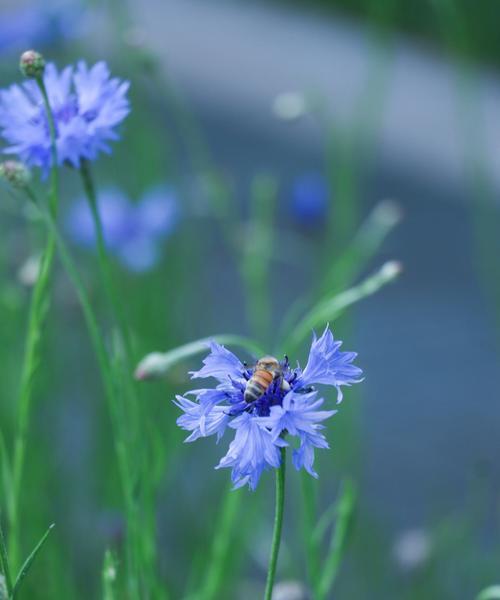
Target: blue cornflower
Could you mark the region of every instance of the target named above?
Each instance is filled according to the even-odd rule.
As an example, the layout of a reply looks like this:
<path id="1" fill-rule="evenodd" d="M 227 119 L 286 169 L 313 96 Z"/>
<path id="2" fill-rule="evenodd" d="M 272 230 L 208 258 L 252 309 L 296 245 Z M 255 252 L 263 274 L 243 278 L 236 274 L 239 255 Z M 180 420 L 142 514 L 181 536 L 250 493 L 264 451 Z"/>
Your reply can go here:
<path id="1" fill-rule="evenodd" d="M 317 173 L 305 173 L 296 178 L 293 183 L 291 193 L 291 202 L 292 214 L 298 222 L 302 225 L 311 227 L 320 225 L 325 222 L 327 216 L 329 192 L 327 182 L 321 174 Z"/>
<path id="2" fill-rule="evenodd" d="M 30 47 L 42 48 L 47 45 L 70 39 L 81 33 L 81 24 L 85 16 L 81 3 L 77 0 L 73 0 L 71 4 L 63 4 L 45 1 L 34 3 L 23 7 L 13 6 L 5 10 L 0 10 L 0 49 L 1 53 L 12 52 L 20 52 Z"/>
<path id="3" fill-rule="evenodd" d="M 169 187 L 155 187 L 148 191 L 138 203 L 133 203 L 122 193 L 115 189 L 109 189 L 99 193 L 98 203 L 103 229 L 104 238 L 109 251 L 117 257 L 123 265 L 135 272 L 144 272 L 153 267 L 159 259 L 161 241 L 170 235 L 178 219 L 178 207 L 176 197 Z M 90 209 L 86 198 L 80 198 L 73 205 L 67 216 L 67 228 L 74 241 L 83 247 L 93 249 L 96 245 L 96 234 Z"/>
<path id="4" fill-rule="evenodd" d="M 84 61 L 80 61 L 76 67 L 69 66 L 59 72 L 53 63 L 47 64 L 43 78 L 55 121 L 58 158 L 60 164 L 66 163 L 79 168 L 82 159 L 94 160 L 101 151 L 110 153 L 109 141 L 119 139 L 115 129 L 127 115 L 130 109 L 127 94 L 129 83 L 111 77 L 106 63 L 99 62 L 89 69 Z M 18 155 L 25 164 L 42 168 L 46 173 L 51 164 L 51 144 L 48 124 L 41 93 L 36 82 L 30 79 L 21 85 L 15 84 L 0 92 L 0 128 L 2 137 L 10 144 L 3 152 Z"/>
<path id="5" fill-rule="evenodd" d="M 218 442 L 228 428 L 235 430 L 235 435 L 226 454 L 215 468 L 231 468 L 234 487 L 238 488 L 248 483 L 251 489 L 255 489 L 263 470 L 280 467 L 280 448 L 294 444 L 293 463 L 297 470 L 303 468 L 313 476 L 318 477 L 313 468 L 315 448 L 329 448 L 326 438 L 322 432 L 324 428 L 323 422 L 334 414 L 336 410 L 320 410 L 324 402 L 313 385 L 322 384 L 334 386 L 337 390 L 337 404 L 342 400 L 341 386 L 348 385 L 361 381 L 362 371 L 352 363 L 357 355 L 353 352 L 341 352 L 340 347 L 343 342 L 335 341 L 332 333 L 328 326 L 320 338 L 314 336 L 306 366 L 303 370 L 298 366 L 292 369 L 286 356 L 273 373 L 272 380 L 265 391 L 262 385 L 261 394 L 253 397 L 245 393 L 250 381 L 254 381 L 256 368 L 249 368 L 231 352 L 214 341 L 210 342 L 210 353 L 203 361 L 204 366 L 200 370 L 191 373 L 192 379 L 214 377 L 220 383 L 214 388 L 196 389 L 176 398 L 175 404 L 184 412 L 176 422 L 183 429 L 191 432 L 186 441 L 190 442 L 199 438 L 216 434 Z M 258 363 L 278 364 L 274 357 L 267 357 Z M 192 401 L 184 396 L 192 396 Z"/>

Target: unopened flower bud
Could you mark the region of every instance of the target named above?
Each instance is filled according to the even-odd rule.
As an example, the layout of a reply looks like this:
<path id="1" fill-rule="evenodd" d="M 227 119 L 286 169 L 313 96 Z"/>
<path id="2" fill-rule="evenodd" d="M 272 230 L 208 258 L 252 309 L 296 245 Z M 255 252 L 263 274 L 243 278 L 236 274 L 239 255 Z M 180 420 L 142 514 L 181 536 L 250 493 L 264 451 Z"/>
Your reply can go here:
<path id="1" fill-rule="evenodd" d="M 21 56 L 20 61 L 20 69 L 23 75 L 29 78 L 38 78 L 42 76 L 44 72 L 45 66 L 45 61 L 43 56 L 39 53 L 33 50 L 29 50 L 24 52 Z"/>
<path id="2" fill-rule="evenodd" d="M 135 371 L 134 376 L 136 380 L 143 380 L 159 378 L 165 374 L 169 364 L 165 362 L 164 354 L 157 352 L 149 354 L 141 360 Z"/>
<path id="3" fill-rule="evenodd" d="M 0 179 L 4 180 L 14 187 L 20 189 L 27 187 L 31 180 L 31 174 L 28 168 L 23 163 L 13 160 L 9 160 L 0 164 Z"/>
<path id="4" fill-rule="evenodd" d="M 310 600 L 311 597 L 306 587 L 301 582 L 292 580 L 288 581 L 279 582 L 275 585 L 272 596 L 272 600 Z"/>

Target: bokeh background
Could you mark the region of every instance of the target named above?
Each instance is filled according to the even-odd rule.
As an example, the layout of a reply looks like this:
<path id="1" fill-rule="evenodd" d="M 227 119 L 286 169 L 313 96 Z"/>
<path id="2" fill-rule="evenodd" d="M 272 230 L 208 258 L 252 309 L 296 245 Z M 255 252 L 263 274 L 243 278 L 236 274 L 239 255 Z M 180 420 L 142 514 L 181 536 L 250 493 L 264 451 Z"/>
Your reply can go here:
<path id="1" fill-rule="evenodd" d="M 109 227 L 117 226 L 114 274 L 134 341 L 136 358 L 216 333 L 247 334 L 272 347 L 285 314 L 304 295 L 327 285 L 324 275 L 348 253 L 330 285 L 341 290 L 390 259 L 402 261 L 402 277 L 331 324 L 348 349 L 356 350 L 367 381 L 350 391 L 327 433 L 333 449 L 318 457 L 318 504 L 322 511 L 333 501 L 344 476 L 354 479 L 358 490 L 357 517 L 335 592 L 336 599 L 468 599 L 497 578 L 500 555 L 499 401 L 500 251 L 498 192 L 500 184 L 500 8 L 495 0 L 476 3 L 459 0 L 261 2 L 213 0 L 49 1 L 1 1 L 0 12 L 1 87 L 19 80 L 18 53 L 34 46 L 61 67 L 83 57 L 89 64 L 105 58 L 117 76 L 130 80 L 132 110 L 112 155 L 97 162 L 98 189 L 110 198 Z M 50 521 L 58 525 L 30 577 L 25 598 L 98 598 L 103 550 L 122 544 L 123 516 L 108 416 L 97 370 L 76 298 L 61 268 L 57 269 L 30 436 L 23 500 L 23 543 L 30 548 Z M 187 371 L 198 363 L 194 359 L 173 370 L 164 381 L 138 384 L 142 415 L 157 448 L 151 467 L 156 476 L 157 556 L 160 579 L 174 598 L 184 598 L 199 579 L 229 475 L 212 469 L 223 449 L 206 440 L 187 447 L 175 425 L 174 394 L 189 389 Z M 35 217 L 1 191 L 0 424 L 5 439 L 11 440 L 34 262 L 43 232 Z M 273 477 L 267 475 L 256 493 L 246 493 L 236 521 L 234 546 L 220 598 L 256 598 L 262 590 L 272 519 Z M 75 173 L 64 174 L 61 218 L 98 310 L 103 302 L 93 252 L 86 247 L 89 233 L 71 225 L 81 194 Z M 280 579 L 306 580 L 299 476 L 290 471 L 284 546 L 280 561 Z M 158 193 L 169 208 L 158 232 L 137 230 L 138 208 L 147 194 Z M 268 279 L 254 267 L 263 246 Z"/>

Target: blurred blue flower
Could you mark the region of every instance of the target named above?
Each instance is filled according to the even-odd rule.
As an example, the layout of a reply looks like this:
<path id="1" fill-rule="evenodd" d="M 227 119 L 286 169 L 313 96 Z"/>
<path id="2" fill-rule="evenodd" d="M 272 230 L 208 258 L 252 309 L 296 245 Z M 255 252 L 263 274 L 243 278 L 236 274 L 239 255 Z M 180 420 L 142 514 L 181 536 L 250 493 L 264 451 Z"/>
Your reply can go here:
<path id="1" fill-rule="evenodd" d="M 292 214 L 297 221 L 302 225 L 309 226 L 315 226 L 323 224 L 327 217 L 329 192 L 327 183 L 324 177 L 318 173 L 308 173 L 300 176 L 295 179 L 292 185 L 291 196 Z"/>
<path id="2" fill-rule="evenodd" d="M 157 187 L 148 191 L 138 203 L 132 203 L 117 189 L 108 189 L 99 194 L 98 205 L 103 227 L 105 241 L 110 252 L 114 254 L 123 265 L 135 272 L 142 272 L 151 269 L 159 259 L 161 240 L 166 238 L 174 228 L 178 217 L 178 207 L 175 195 L 171 189 L 164 187 Z M 87 248 L 96 248 L 96 233 L 87 199 L 81 198 L 74 204 L 67 217 L 67 228 L 73 240 L 78 244 Z"/>
<path id="3" fill-rule="evenodd" d="M 341 386 L 361 382 L 362 370 L 352 364 L 357 355 L 353 352 L 340 351 L 341 342 L 335 341 L 328 326 L 319 339 L 314 336 L 306 368 L 291 368 L 286 356 L 269 386 L 260 397 L 249 402 L 244 397 L 248 382 L 254 374 L 255 368 L 247 368 L 234 354 L 214 341 L 210 343 L 210 353 L 203 361 L 204 365 L 199 371 L 191 372 L 192 379 L 213 377 L 220 383 L 214 388 L 198 389 L 176 397 L 175 403 L 184 412 L 176 422 L 181 428 L 190 432 L 187 442 L 216 434 L 218 442 L 228 427 L 236 431 L 227 453 L 215 468 L 231 468 L 234 487 L 238 488 L 248 483 L 251 489 L 255 489 L 263 471 L 280 465 L 280 448 L 296 442 L 293 452 L 293 463 L 297 470 L 303 468 L 313 476 L 318 477 L 313 468 L 315 448 L 329 448 L 328 443 L 321 432 L 324 427 L 321 423 L 334 414 L 336 410 L 319 410 L 324 402 L 312 385 L 327 384 L 337 388 L 337 404 L 342 400 Z M 195 400 L 189 400 L 184 396 L 192 396 Z"/>
<path id="4" fill-rule="evenodd" d="M 67 163 L 78 168 L 82 159 L 94 160 L 100 152 L 110 152 L 109 142 L 118 138 L 115 128 L 129 113 L 129 103 L 126 95 L 130 84 L 111 77 L 106 63 L 100 61 L 90 69 L 81 60 L 76 67 L 68 66 L 60 74 L 54 64 L 50 63 L 45 67 L 44 80 L 56 125 L 56 140 L 59 164 Z M 35 80 L 29 80 L 20 85 L 15 84 L 0 92 L 0 123 L 1 135 L 11 145 L 3 151 L 9 154 L 17 154 L 23 162 L 30 166 L 39 166 L 47 173 L 51 163 L 50 138 L 48 124 L 40 90 Z"/>
<path id="5" fill-rule="evenodd" d="M 0 12 L 0 52 L 20 52 L 30 48 L 40 49 L 49 44 L 54 44 L 75 37 L 81 30 L 81 25 L 84 14 L 83 7 L 80 2 L 74 0 L 70 3 L 52 2 L 39 2 L 29 6 L 8 8 Z"/>

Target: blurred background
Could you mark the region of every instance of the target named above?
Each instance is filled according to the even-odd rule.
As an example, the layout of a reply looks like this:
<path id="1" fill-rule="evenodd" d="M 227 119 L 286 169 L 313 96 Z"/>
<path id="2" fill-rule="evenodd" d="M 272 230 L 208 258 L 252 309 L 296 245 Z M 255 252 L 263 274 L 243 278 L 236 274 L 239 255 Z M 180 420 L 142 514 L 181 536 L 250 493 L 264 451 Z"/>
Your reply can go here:
<path id="1" fill-rule="evenodd" d="M 401 260 L 405 270 L 396 282 L 355 307 L 331 326 L 349 350 L 356 350 L 367 380 L 348 392 L 327 433 L 333 449 L 318 456 L 318 506 L 328 508 L 346 475 L 356 482 L 359 499 L 352 535 L 335 591 L 336 599 L 468 599 L 497 578 L 500 555 L 499 397 L 500 251 L 498 192 L 500 187 L 500 8 L 496 0 L 406 0 L 333 0 L 257 2 L 216 0 L 2 1 L 0 9 L 0 86 L 21 81 L 16 65 L 21 51 L 34 46 L 61 67 L 83 58 L 90 64 L 105 59 L 117 77 L 130 80 L 132 111 L 110 156 L 99 159 L 96 175 L 105 225 L 113 232 L 114 274 L 133 337 L 136 358 L 216 333 L 246 334 L 273 349 L 285 316 L 300 298 L 327 289 L 342 290 L 390 259 Z M 98 598 L 104 548 L 121 548 L 123 517 L 108 417 L 96 365 L 76 298 L 61 268 L 57 268 L 42 368 L 37 379 L 35 418 L 31 425 L 23 503 L 23 543 L 28 550 L 52 520 L 58 527 L 31 575 L 25 598 Z M 203 572 L 203 548 L 210 544 L 229 474 L 211 469 L 227 446 L 207 440 L 183 447 L 172 396 L 190 388 L 187 371 L 199 364 L 196 358 L 173 370 L 164 381 L 138 384 L 141 415 L 156 449 L 151 466 L 157 486 L 153 500 L 160 581 L 175 599 L 188 596 Z M 2 333 L 0 422 L 5 439 L 11 440 L 31 285 L 43 231 L 35 217 L 1 191 L 0 326 Z M 271 532 L 273 481 L 267 474 L 257 492 L 243 495 L 227 578 L 217 598 L 257 598 L 261 592 Z M 64 174 L 61 219 L 97 309 L 102 303 L 88 222 L 81 212 L 78 179 L 68 168 Z M 279 579 L 306 581 L 299 476 L 290 470 L 284 543 Z M 305 360 L 307 344 L 293 358 Z M 140 217 L 153 209 L 152 222 Z"/>

